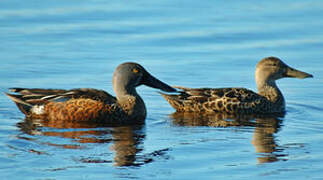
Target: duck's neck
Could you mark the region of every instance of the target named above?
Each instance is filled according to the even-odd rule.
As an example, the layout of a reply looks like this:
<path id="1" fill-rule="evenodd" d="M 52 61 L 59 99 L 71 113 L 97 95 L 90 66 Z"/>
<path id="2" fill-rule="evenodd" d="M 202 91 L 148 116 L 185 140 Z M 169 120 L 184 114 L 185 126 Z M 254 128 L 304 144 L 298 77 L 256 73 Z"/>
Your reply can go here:
<path id="1" fill-rule="evenodd" d="M 117 101 L 119 105 L 129 116 L 133 118 L 137 118 L 137 116 L 141 118 L 145 118 L 146 116 L 146 108 L 144 102 L 140 96 L 137 93 L 135 88 L 128 88 L 117 87 L 115 90 Z"/>
<path id="2" fill-rule="evenodd" d="M 258 78 L 256 75 L 256 81 L 258 90 L 258 94 L 262 95 L 263 96 L 268 100 L 273 103 L 283 108 L 285 107 L 285 101 L 283 96 L 281 92 L 277 86 L 275 80 L 271 80 L 268 78 L 262 78 L 258 76 Z"/>

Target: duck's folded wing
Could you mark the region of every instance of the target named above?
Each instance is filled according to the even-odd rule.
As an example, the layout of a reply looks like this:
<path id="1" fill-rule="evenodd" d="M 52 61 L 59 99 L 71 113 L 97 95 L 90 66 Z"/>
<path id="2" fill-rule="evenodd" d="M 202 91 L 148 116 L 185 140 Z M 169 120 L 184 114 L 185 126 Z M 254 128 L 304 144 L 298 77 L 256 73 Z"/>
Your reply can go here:
<path id="1" fill-rule="evenodd" d="M 104 91 L 90 88 L 84 88 L 67 90 L 57 89 L 47 89 L 25 88 L 10 88 L 11 91 L 20 94 L 18 95 L 14 95 L 16 96 L 28 103 L 29 102 L 33 103 L 31 102 L 40 101 L 66 101 L 70 99 L 84 98 L 85 99 L 91 99 L 106 103 L 107 104 L 111 104 L 116 102 L 116 98 Z"/>
<path id="2" fill-rule="evenodd" d="M 259 98 L 263 99 L 265 97 L 263 97 L 256 93 L 252 91 L 245 88 L 187 88 L 179 87 L 181 88 L 178 88 L 183 90 L 180 95 L 183 99 L 196 101 L 199 100 L 203 102 L 206 101 L 210 101 L 222 99 L 229 99 L 229 101 L 250 102 L 251 102 Z"/>
<path id="3" fill-rule="evenodd" d="M 14 94 L 10 94 L 6 93 L 10 99 L 14 101 L 18 107 L 26 116 L 34 118 L 44 118 L 54 120 L 71 120 L 84 121 L 97 119 L 106 120 L 114 120 L 119 118 L 123 112 L 117 107 L 116 100 L 117 99 L 104 91 L 95 89 L 74 89 L 70 90 L 52 89 L 37 89 L 15 88 L 11 88 L 11 91 L 16 93 Z"/>
<path id="4" fill-rule="evenodd" d="M 250 111 L 247 109 L 252 109 L 255 105 L 267 100 L 265 98 L 250 90 L 243 88 L 193 88 L 175 87 L 182 90 L 179 95 L 169 95 L 163 94 L 167 101 L 178 111 L 219 111 L 223 112 L 224 111 L 228 112 L 243 111 Z"/>

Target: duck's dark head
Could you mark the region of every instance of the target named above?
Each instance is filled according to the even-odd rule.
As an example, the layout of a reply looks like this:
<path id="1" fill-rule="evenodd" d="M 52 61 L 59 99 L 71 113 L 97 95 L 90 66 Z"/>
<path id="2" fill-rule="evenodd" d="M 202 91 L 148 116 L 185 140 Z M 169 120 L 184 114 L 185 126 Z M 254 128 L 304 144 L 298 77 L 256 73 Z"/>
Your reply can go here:
<path id="1" fill-rule="evenodd" d="M 127 62 L 127 63 L 120 64 L 116 69 L 113 76 L 113 84 L 114 90 L 117 94 L 119 90 L 120 91 L 125 91 L 123 90 L 130 92 L 134 90 L 137 86 L 144 85 L 154 88 L 160 89 L 160 90 L 168 92 L 176 92 L 176 90 L 165 83 L 159 80 L 153 76 L 140 65 L 136 63 L 131 62 Z"/>
<path id="2" fill-rule="evenodd" d="M 257 64 L 256 71 L 256 82 L 258 78 L 259 79 L 265 79 L 269 81 L 273 81 L 277 80 L 281 78 L 287 77 L 300 78 L 300 79 L 313 77 L 314 76 L 310 74 L 293 68 L 286 65 L 283 61 L 276 57 L 267 57 L 263 59 Z"/>

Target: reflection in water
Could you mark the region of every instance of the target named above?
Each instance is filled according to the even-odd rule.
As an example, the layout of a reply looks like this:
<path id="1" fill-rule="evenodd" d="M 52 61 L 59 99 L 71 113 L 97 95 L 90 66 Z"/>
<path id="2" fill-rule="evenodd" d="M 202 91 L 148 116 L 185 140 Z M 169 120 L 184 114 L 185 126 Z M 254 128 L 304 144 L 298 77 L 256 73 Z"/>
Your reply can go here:
<path id="1" fill-rule="evenodd" d="M 274 162 L 279 160 L 278 158 L 286 155 L 282 154 L 278 154 L 281 150 L 276 143 L 274 134 L 278 132 L 281 126 L 281 122 L 280 118 L 284 116 L 283 114 L 265 115 L 244 115 L 238 114 L 216 113 L 203 114 L 193 113 L 183 113 L 175 112 L 170 116 L 174 119 L 173 122 L 174 124 L 182 126 L 201 126 L 220 127 L 224 127 L 245 126 L 254 127 L 254 132 L 252 140 L 252 143 L 257 153 L 261 153 L 261 156 L 257 158 L 259 163 Z"/>
<path id="2" fill-rule="evenodd" d="M 79 143 L 76 145 L 72 143 L 62 145 L 57 142 L 48 142 L 44 144 L 53 146 L 57 146 L 62 147 L 68 149 L 81 149 L 83 143 L 113 143 L 110 149 L 115 152 L 114 161 L 115 166 L 122 166 L 141 165 L 140 163 L 136 163 L 136 154 L 143 150 L 141 145 L 145 137 L 145 133 L 143 129 L 143 125 L 134 126 L 112 127 L 106 127 L 102 124 L 78 122 L 58 122 L 54 123 L 49 121 L 30 119 L 25 119 L 24 121 L 17 124 L 21 131 L 30 135 L 53 136 L 67 138 Z M 91 157 L 87 158 L 83 158 L 78 160 L 85 163 L 108 163 L 112 161 L 94 159 Z M 34 140 L 30 138 L 19 137 L 29 140 Z M 106 149 L 109 151 L 109 148 Z"/>
<path id="3" fill-rule="evenodd" d="M 286 156 L 281 154 L 280 155 L 273 153 L 281 151 L 278 147 L 277 143 L 276 145 L 274 134 L 277 133 L 280 127 L 280 120 L 274 117 L 268 117 L 266 118 L 257 118 L 256 121 L 257 126 L 255 128 L 253 136 L 252 143 L 253 144 L 255 148 L 257 153 L 263 153 L 263 157 L 258 157 L 258 162 L 261 163 L 269 162 L 273 162 L 277 161 L 279 156 Z"/>
<path id="4" fill-rule="evenodd" d="M 136 154 L 142 150 L 143 149 L 138 146 L 145 136 L 135 131 L 136 128 L 127 126 L 129 127 L 115 127 L 113 132 L 112 134 L 114 141 L 114 145 L 110 148 L 112 149 L 116 152 L 114 160 L 116 166 L 125 166 L 134 165 L 134 163 L 136 159 Z"/>

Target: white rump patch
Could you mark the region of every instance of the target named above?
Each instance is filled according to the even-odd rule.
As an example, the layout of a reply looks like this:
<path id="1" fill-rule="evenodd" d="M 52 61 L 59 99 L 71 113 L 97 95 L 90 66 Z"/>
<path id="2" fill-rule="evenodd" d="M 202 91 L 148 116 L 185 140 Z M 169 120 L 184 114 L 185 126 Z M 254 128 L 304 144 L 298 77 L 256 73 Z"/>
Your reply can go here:
<path id="1" fill-rule="evenodd" d="M 35 114 L 40 115 L 44 113 L 44 105 L 36 105 L 32 107 L 31 112 Z"/>

